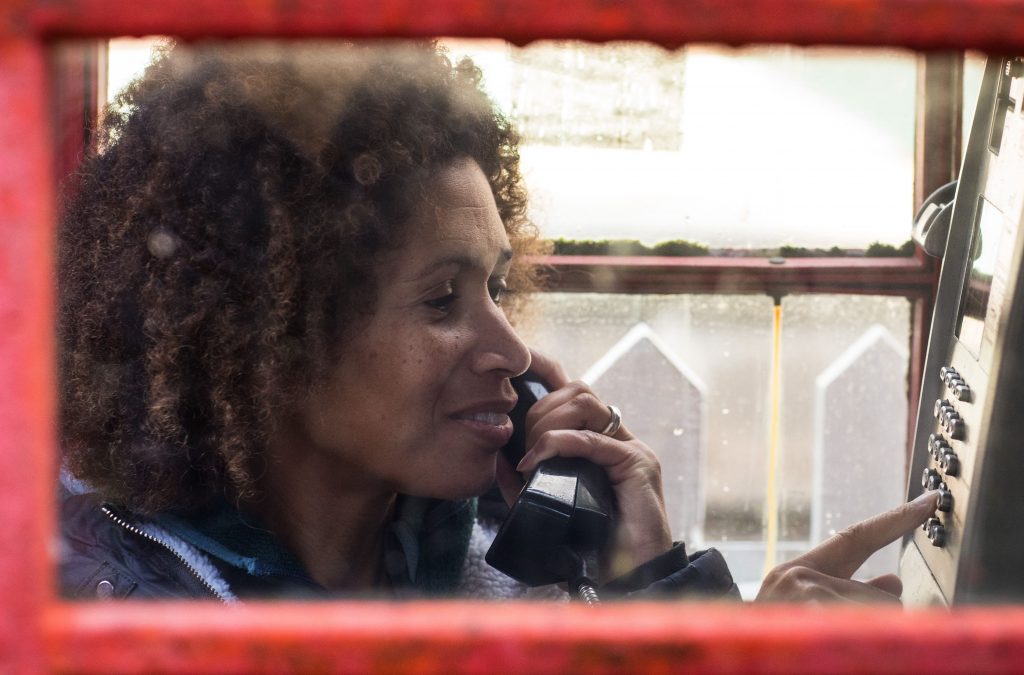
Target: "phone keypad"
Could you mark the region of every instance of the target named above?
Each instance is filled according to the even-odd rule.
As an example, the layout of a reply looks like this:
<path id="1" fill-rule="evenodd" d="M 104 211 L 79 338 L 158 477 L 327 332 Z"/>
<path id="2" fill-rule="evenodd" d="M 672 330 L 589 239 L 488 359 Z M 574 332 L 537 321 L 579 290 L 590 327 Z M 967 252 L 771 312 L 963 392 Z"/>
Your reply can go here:
<path id="1" fill-rule="evenodd" d="M 935 515 L 924 524 L 923 528 L 933 546 L 944 547 L 947 540 L 947 529 L 951 524 L 954 505 L 953 493 L 945 481 L 961 475 L 961 463 L 950 441 L 963 441 L 967 434 L 967 429 L 964 421 L 957 409 L 958 404 L 972 403 L 973 391 L 957 370 L 950 366 L 943 366 L 938 375 L 946 387 L 949 398 L 940 398 L 935 401 L 933 412 L 938 429 L 928 437 L 927 450 L 933 464 L 925 468 L 921 480 L 923 489 L 939 491 Z"/>

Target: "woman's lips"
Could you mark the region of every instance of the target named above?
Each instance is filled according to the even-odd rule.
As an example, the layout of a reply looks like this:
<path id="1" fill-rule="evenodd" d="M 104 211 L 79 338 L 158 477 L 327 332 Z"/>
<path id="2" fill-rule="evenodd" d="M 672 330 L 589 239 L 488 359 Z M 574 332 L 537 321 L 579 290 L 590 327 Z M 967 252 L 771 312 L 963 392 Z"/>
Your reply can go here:
<path id="1" fill-rule="evenodd" d="M 496 450 L 507 443 L 513 432 L 513 425 L 507 413 L 485 412 L 475 412 L 471 413 L 464 413 L 454 416 L 454 420 L 486 442 L 489 447 Z"/>

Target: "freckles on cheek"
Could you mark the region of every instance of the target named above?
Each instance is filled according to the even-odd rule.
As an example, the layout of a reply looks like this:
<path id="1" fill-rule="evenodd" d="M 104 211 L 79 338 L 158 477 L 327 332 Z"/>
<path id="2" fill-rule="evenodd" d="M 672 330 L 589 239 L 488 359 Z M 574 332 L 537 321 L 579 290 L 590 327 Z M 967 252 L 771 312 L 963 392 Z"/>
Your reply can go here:
<path id="1" fill-rule="evenodd" d="M 444 340 L 435 338 L 407 342 L 402 354 L 403 361 L 407 364 L 420 366 L 431 363 L 450 349 L 450 343 Z"/>
<path id="2" fill-rule="evenodd" d="M 445 370 L 461 352 L 465 337 L 454 331 L 446 330 L 422 332 L 416 339 L 409 339 L 400 351 L 403 367 L 412 369 L 422 376 L 428 376 L 428 372 L 440 369 Z"/>

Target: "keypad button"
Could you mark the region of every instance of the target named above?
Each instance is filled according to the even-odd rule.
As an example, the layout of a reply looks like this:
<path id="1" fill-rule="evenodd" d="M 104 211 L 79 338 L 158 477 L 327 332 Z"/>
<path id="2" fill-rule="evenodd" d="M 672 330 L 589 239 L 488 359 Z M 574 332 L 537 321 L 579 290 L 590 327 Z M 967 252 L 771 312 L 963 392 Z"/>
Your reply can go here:
<path id="1" fill-rule="evenodd" d="M 967 403 L 973 402 L 973 392 L 969 386 L 961 381 L 961 382 L 953 386 L 953 395 L 960 401 Z"/>
<path id="2" fill-rule="evenodd" d="M 943 455 L 952 449 L 942 436 L 937 434 L 931 434 L 929 437 L 928 446 L 931 456 L 937 461 L 939 461 Z"/>
<path id="3" fill-rule="evenodd" d="M 955 415 L 948 420 L 947 425 L 947 431 L 951 439 L 956 440 L 963 440 L 965 437 L 965 425 L 963 420 L 959 415 Z"/>
<path id="4" fill-rule="evenodd" d="M 948 513 L 948 512 L 952 511 L 953 505 L 953 498 L 952 494 L 946 486 L 943 484 L 939 487 L 939 491 L 937 503 L 937 510 Z"/>
<path id="5" fill-rule="evenodd" d="M 946 413 L 950 411 L 955 411 L 953 406 L 947 399 L 937 399 L 933 407 L 933 414 L 935 418 L 941 420 Z"/>
<path id="6" fill-rule="evenodd" d="M 951 477 L 956 477 L 960 475 L 960 462 L 958 457 L 953 451 L 948 451 L 943 453 L 939 461 L 939 465 L 945 475 Z"/>

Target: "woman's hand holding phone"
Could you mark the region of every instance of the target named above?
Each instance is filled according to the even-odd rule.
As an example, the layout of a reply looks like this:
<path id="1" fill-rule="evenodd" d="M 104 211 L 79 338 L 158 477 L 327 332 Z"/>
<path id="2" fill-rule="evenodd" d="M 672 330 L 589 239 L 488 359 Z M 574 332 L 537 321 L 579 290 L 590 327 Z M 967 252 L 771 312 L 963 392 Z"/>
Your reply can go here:
<path id="1" fill-rule="evenodd" d="M 596 396 L 586 383 L 570 380 L 559 363 L 533 349 L 531 371 L 552 387 L 552 391 L 533 406 L 527 414 L 527 451 L 518 467 L 511 467 L 503 455 L 499 457 L 497 479 L 507 502 L 512 502 L 524 483 L 518 472 L 529 473 L 542 461 L 558 456 L 584 458 L 604 468 L 615 493 L 617 505 L 616 524 L 610 551 L 602 577 L 605 582 L 671 549 L 672 543 L 662 490 L 661 467 L 653 450 L 630 434 L 624 424 L 611 437 L 600 432 L 607 427 L 611 416 L 610 408 Z"/>

